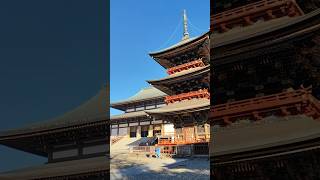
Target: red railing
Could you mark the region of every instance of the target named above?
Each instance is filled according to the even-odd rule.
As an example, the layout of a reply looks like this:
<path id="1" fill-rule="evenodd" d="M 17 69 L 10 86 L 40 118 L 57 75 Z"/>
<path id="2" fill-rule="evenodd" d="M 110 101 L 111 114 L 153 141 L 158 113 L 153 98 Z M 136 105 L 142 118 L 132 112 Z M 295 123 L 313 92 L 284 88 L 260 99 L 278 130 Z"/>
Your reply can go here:
<path id="1" fill-rule="evenodd" d="M 153 146 L 133 146 L 135 147 L 131 147 L 130 150 L 131 153 L 154 153 L 155 151 L 155 147 Z"/>
<path id="2" fill-rule="evenodd" d="M 209 134 L 207 138 L 178 138 L 177 137 L 168 139 L 159 139 L 158 141 L 158 145 L 174 145 L 187 144 L 191 144 L 202 143 L 209 142 L 210 138 Z"/>
<path id="3" fill-rule="evenodd" d="M 257 20 L 262 18 L 266 20 L 277 18 L 285 16 L 291 16 L 289 17 L 302 15 L 304 14 L 295 0 L 262 0 L 260 1 L 236 8 L 222 12 L 223 13 L 216 14 L 211 17 L 211 30 L 216 30 L 224 32 L 230 29 L 235 25 L 251 25 Z"/>
<path id="4" fill-rule="evenodd" d="M 111 144 L 113 144 L 117 142 L 123 138 L 125 136 L 112 136 L 111 139 Z"/>
<path id="5" fill-rule="evenodd" d="M 183 64 L 167 69 L 167 72 L 169 75 L 174 74 L 178 72 L 179 72 L 190 69 L 190 68 L 201 67 L 205 66 L 204 61 L 203 63 L 202 59 L 197 59 L 199 60 L 195 60 L 188 63 Z"/>
<path id="6" fill-rule="evenodd" d="M 290 92 L 284 92 L 276 94 L 244 100 L 213 106 L 211 109 L 209 119 L 212 121 L 219 120 L 223 119 L 225 123 L 229 124 L 231 118 L 238 118 L 248 116 L 253 116 L 257 120 L 262 119 L 264 115 L 268 112 L 276 111 L 280 111 L 282 115 L 288 115 L 292 113 L 291 111 L 293 110 L 295 114 L 305 114 L 312 117 L 316 118 L 320 116 L 320 104 L 318 100 L 311 95 L 311 88 L 306 89 L 305 88 L 297 90 Z"/>
<path id="7" fill-rule="evenodd" d="M 192 91 L 187 93 L 183 93 L 176 95 L 171 96 L 167 96 L 165 97 L 165 101 L 167 104 L 172 103 L 179 101 L 180 101 L 184 100 L 189 99 L 189 100 L 195 98 L 205 98 L 210 99 L 210 94 L 208 90 L 209 89 L 201 89 L 197 91 Z"/>

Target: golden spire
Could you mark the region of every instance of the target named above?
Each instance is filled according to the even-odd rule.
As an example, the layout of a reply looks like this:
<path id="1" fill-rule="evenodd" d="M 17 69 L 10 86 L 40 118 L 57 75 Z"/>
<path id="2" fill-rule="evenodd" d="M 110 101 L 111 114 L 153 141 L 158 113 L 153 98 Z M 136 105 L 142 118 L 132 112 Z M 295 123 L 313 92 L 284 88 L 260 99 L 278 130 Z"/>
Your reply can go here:
<path id="1" fill-rule="evenodd" d="M 186 10 L 184 10 L 183 13 L 183 28 L 184 26 L 183 32 L 183 36 L 182 40 L 186 40 L 189 39 L 189 35 L 187 27 L 187 19 Z"/>

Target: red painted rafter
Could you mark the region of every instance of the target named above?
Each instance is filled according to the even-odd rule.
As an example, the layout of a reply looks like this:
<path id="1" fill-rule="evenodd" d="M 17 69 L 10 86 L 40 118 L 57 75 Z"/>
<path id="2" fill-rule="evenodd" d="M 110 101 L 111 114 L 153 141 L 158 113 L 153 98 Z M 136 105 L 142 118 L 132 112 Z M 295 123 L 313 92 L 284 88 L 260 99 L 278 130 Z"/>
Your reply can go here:
<path id="1" fill-rule="evenodd" d="M 177 95 L 167 96 L 165 97 L 165 101 L 167 104 L 177 102 L 177 101 L 188 100 L 195 98 L 205 98 L 210 99 L 210 94 L 208 90 L 209 89 L 201 89 L 197 91 L 191 91 L 187 93 L 182 93 Z"/>
<path id="2" fill-rule="evenodd" d="M 312 117 L 316 119 L 320 117 L 320 103 L 317 99 L 312 96 L 310 87 L 309 89 L 302 88 L 291 92 L 285 92 L 267 96 L 238 101 L 214 106 L 211 109 L 209 116 L 209 121 L 216 121 L 223 120 L 227 124 L 232 123 L 232 119 L 251 116 L 253 119 L 258 120 L 262 119 L 269 112 L 280 111 L 282 116 L 290 115 L 294 110 L 293 114 L 304 114 L 308 116 Z"/>
<path id="3" fill-rule="evenodd" d="M 174 74 L 178 72 L 179 72 L 190 69 L 190 68 L 201 67 L 205 66 L 204 61 L 203 63 L 202 59 L 197 59 L 199 60 L 195 60 L 188 63 L 183 64 L 167 69 L 167 72 L 169 75 Z"/>

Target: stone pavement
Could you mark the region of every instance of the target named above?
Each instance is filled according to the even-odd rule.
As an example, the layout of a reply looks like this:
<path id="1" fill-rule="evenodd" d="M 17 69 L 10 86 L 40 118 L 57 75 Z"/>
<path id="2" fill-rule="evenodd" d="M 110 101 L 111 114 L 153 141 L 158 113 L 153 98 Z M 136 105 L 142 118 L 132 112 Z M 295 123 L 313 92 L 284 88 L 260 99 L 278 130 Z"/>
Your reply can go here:
<path id="1" fill-rule="evenodd" d="M 188 180 L 186 179 L 195 180 L 210 180 L 210 161 L 206 158 L 175 159 L 167 158 L 163 159 L 151 158 L 137 157 L 139 158 L 129 158 L 121 162 L 117 159 L 111 160 L 111 180 L 125 179 L 132 180 L 154 180 L 167 179 Z"/>
<path id="2" fill-rule="evenodd" d="M 136 140 L 131 138 L 124 138 L 115 144 L 111 145 L 110 158 L 111 156 L 110 172 L 111 180 L 159 180 L 164 179 L 187 180 L 210 180 L 210 160 L 207 158 L 178 158 L 174 159 L 170 158 L 164 158 L 160 159 L 154 158 L 148 158 L 144 156 L 129 155 L 129 144 Z"/>

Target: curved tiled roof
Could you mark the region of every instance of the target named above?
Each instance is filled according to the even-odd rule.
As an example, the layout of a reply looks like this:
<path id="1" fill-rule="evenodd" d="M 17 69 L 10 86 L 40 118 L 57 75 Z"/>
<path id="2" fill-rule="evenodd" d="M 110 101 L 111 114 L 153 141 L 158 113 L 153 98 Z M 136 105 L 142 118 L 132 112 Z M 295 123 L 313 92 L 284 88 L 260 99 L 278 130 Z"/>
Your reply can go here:
<path id="1" fill-rule="evenodd" d="M 259 122 L 249 125 L 245 125 L 237 127 L 232 127 L 222 130 L 214 130 L 214 134 L 213 139 L 211 139 L 214 148 L 210 151 L 211 155 L 216 156 L 224 155 L 249 151 L 261 149 L 269 148 L 281 145 L 290 144 L 307 140 L 320 137 L 320 122 L 300 114 L 295 116 L 291 116 L 284 118 L 273 117 L 273 120 Z"/>
<path id="2" fill-rule="evenodd" d="M 199 36 L 183 40 L 175 44 L 170 46 L 167 48 L 152 52 L 149 52 L 150 55 L 157 54 L 159 54 L 170 50 L 181 46 L 188 43 L 189 42 L 190 42 L 202 36 L 203 35 Z"/>
<path id="3" fill-rule="evenodd" d="M 166 68 L 166 69 L 174 66 L 168 59 L 168 55 L 169 56 L 171 57 L 173 54 L 177 55 L 176 53 L 180 54 L 184 54 L 185 51 L 190 51 L 188 50 L 193 49 L 202 43 L 206 41 L 207 38 L 209 38 L 208 34 L 210 34 L 207 32 L 199 36 L 185 40 L 183 40 L 176 44 L 171 46 L 168 48 L 155 52 L 150 52 L 149 55 L 157 62 L 163 67 Z"/>
<path id="4" fill-rule="evenodd" d="M 120 101 L 111 103 L 110 107 L 117 108 L 122 110 L 124 110 L 118 107 L 119 106 L 132 103 L 135 102 L 143 101 L 145 100 L 159 98 L 166 96 L 168 94 L 166 94 L 158 89 L 152 86 L 150 87 L 144 88 L 142 89 L 137 93 L 133 96 L 125 100 Z"/>
<path id="5" fill-rule="evenodd" d="M 254 37 L 268 33 L 279 29 L 287 27 L 291 25 L 305 21 L 307 19 L 311 18 L 320 14 L 320 9 L 310 13 L 302 16 L 294 17 L 284 17 L 272 20 L 265 22 L 258 22 L 250 26 L 234 28 L 224 33 L 211 34 L 210 39 L 214 39 L 214 43 L 211 44 L 211 48 L 215 48 L 230 44 L 236 42 L 240 41 Z"/>
<path id="6" fill-rule="evenodd" d="M 148 80 L 147 82 L 151 83 L 156 82 L 168 80 L 175 78 L 181 77 L 187 75 L 194 73 L 203 72 L 201 71 L 209 72 L 210 70 L 210 65 L 207 65 L 207 66 L 192 68 L 190 68 L 190 69 L 175 73 L 163 78 L 156 80 Z"/>
<path id="7" fill-rule="evenodd" d="M 107 107 L 106 103 L 107 99 L 106 92 L 106 88 L 102 88 L 98 94 L 88 100 L 88 101 L 74 109 L 58 117 L 44 121 L 39 122 L 29 125 L 25 127 L 4 131 L 0 133 L 0 138 L 6 136 L 17 134 L 29 133 L 54 129 L 66 127 L 79 125 L 91 123 L 99 121 L 103 121 L 107 122 L 108 117 L 107 116 Z"/>
<path id="8" fill-rule="evenodd" d="M 143 111 L 137 111 L 135 112 L 131 112 L 115 115 L 111 116 L 110 119 L 111 120 L 127 119 L 130 118 L 142 117 L 147 116 L 147 115 L 148 114 Z"/>
<path id="9" fill-rule="evenodd" d="M 189 80 L 191 78 L 195 78 L 209 75 L 210 71 L 210 65 L 208 65 L 206 66 L 193 68 L 179 72 L 157 80 L 148 80 L 147 82 L 151 84 L 162 91 L 170 95 L 174 94 L 174 93 L 171 88 L 170 88 L 172 84 L 176 84 L 175 83 Z"/>
<path id="10" fill-rule="evenodd" d="M 157 109 L 149 110 L 145 110 L 146 113 L 151 114 L 172 114 L 184 112 L 192 111 L 209 110 L 210 108 L 210 99 L 202 98 L 194 98 L 190 100 L 185 100 L 169 104 L 168 105 Z"/>

